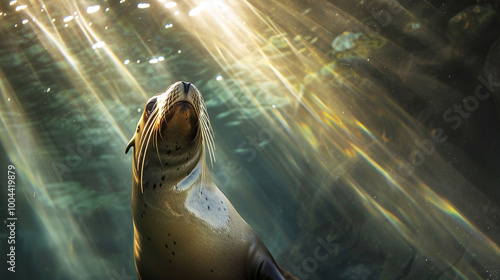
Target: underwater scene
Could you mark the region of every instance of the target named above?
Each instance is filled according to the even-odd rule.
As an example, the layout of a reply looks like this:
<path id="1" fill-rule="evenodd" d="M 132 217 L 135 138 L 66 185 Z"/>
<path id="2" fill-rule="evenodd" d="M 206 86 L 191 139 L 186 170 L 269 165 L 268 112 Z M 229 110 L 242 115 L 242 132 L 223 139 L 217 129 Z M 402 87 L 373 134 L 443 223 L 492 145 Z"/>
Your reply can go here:
<path id="1" fill-rule="evenodd" d="M 500 279 L 500 0 L 143 0 L 7 0 L 0 2 L 0 219 L 0 279 L 95 279 L 140 280 L 137 270 L 147 266 L 162 273 L 189 271 L 198 279 L 217 279 L 199 272 L 207 263 L 226 264 L 219 267 L 228 275 L 257 260 L 250 247 L 269 250 L 272 265 L 300 280 L 437 279 Z M 178 214 L 171 195 L 146 195 L 148 190 L 166 194 L 166 186 L 149 186 L 144 178 L 163 175 L 161 181 L 176 177 L 174 171 L 152 171 L 148 167 L 171 153 L 159 148 L 158 139 L 177 137 L 193 126 L 198 132 L 199 169 L 188 170 L 175 185 L 176 196 L 187 183 L 212 182 L 197 188 L 196 194 L 175 202 L 189 214 Z M 146 117 L 164 113 L 166 119 L 181 119 L 160 106 L 170 102 L 165 95 L 198 92 L 193 122 L 157 137 Z M 138 225 L 150 213 L 149 202 L 165 205 L 180 224 L 171 228 L 176 240 L 155 244 L 157 236 L 168 236 L 162 223 L 142 226 L 156 235 L 148 241 Z M 223 253 L 242 246 L 243 239 L 233 239 L 231 234 L 254 234 L 245 221 L 262 240 L 230 255 Z M 236 216 L 218 215 L 208 198 L 235 209 Z M 164 255 L 147 255 L 146 248 L 171 249 Z M 145 277 L 141 279 L 194 279 L 190 277 Z M 146 197 L 146 203 L 134 204 L 132 196 Z M 191 152 L 180 166 L 184 172 L 191 160 Z M 264 279 L 248 277 L 219 276 L 219 279 Z M 147 241 L 143 262 L 135 262 Z M 173 249 L 190 245 L 193 254 Z M 204 200 L 204 209 L 188 208 Z M 193 110 L 186 102 L 177 111 Z M 149 101 L 159 92 L 157 104 Z M 212 190 L 222 192 L 203 197 Z"/>

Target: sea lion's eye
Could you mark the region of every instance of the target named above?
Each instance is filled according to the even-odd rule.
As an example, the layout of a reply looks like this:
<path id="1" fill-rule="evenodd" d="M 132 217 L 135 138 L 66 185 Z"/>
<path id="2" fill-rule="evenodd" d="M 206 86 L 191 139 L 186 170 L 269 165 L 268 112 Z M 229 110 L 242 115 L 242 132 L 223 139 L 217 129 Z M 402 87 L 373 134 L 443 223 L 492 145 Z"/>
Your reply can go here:
<path id="1" fill-rule="evenodd" d="M 155 110 L 157 101 L 156 98 L 154 99 L 149 101 L 147 105 L 146 106 L 146 112 L 148 116 L 152 114 L 151 113 Z"/>

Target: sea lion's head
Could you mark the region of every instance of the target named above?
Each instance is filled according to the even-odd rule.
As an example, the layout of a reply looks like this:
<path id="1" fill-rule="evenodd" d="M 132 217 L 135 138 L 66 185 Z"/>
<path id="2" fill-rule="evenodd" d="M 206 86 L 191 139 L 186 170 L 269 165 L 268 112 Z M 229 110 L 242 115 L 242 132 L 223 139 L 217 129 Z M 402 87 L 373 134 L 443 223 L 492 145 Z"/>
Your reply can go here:
<path id="1" fill-rule="evenodd" d="M 190 173 L 200 160 L 204 160 L 204 142 L 207 141 L 211 160 L 213 155 L 213 138 L 210 123 L 203 98 L 197 88 L 190 83 L 180 81 L 173 84 L 163 93 L 159 93 L 148 100 L 145 107 L 134 136 L 129 143 L 126 149 L 126 154 L 130 148 L 134 146 L 134 168 L 135 178 L 142 183 L 143 172 L 165 173 L 169 174 L 168 181 L 174 184 Z"/>

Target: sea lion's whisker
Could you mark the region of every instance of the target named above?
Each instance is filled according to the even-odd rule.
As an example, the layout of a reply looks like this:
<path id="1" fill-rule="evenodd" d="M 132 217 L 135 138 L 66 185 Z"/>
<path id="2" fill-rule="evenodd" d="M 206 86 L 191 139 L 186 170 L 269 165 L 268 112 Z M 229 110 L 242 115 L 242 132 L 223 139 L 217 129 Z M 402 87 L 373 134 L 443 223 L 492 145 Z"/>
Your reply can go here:
<path id="1" fill-rule="evenodd" d="M 212 127 L 211 127 L 209 118 L 205 107 L 204 106 L 202 113 L 201 111 L 202 127 L 202 132 L 204 136 L 204 139 L 206 142 L 212 167 L 213 169 L 213 162 L 216 162 L 215 157 L 214 151 L 215 149 L 213 133 Z"/>
<path id="2" fill-rule="evenodd" d="M 159 126 L 157 131 L 160 132 L 162 131 L 163 122 L 164 120 L 164 116 L 161 116 L 159 120 Z M 162 141 L 166 141 L 165 140 L 163 137 L 162 133 L 159 133 L 159 136 Z"/>
<path id="3" fill-rule="evenodd" d="M 141 190 L 142 194 L 144 192 L 143 183 L 143 175 L 145 160 L 146 154 L 144 154 L 144 158 L 142 160 L 141 173 L 140 178 Z M 151 131 L 147 136 L 146 148 L 148 147 L 150 142 L 151 136 L 153 132 L 153 130 L 149 130 Z M 147 150 L 146 151 L 147 153 Z"/>
<path id="4" fill-rule="evenodd" d="M 161 165 L 163 166 L 163 163 L 160 156 L 158 146 L 158 135 L 162 136 L 161 131 L 162 117 L 159 117 L 160 114 L 157 114 L 155 118 L 154 125 L 155 129 L 154 130 L 155 133 L 154 138 L 157 155 Z"/>
<path id="5" fill-rule="evenodd" d="M 163 141 L 165 141 L 161 132 L 162 130 L 163 122 L 166 121 L 166 115 L 170 109 L 171 103 L 169 100 L 170 98 L 166 97 L 168 98 L 159 98 L 157 105 L 158 110 L 158 114 L 157 114 L 154 122 L 155 124 L 155 135 L 154 140 L 156 144 L 156 150 L 158 158 L 161 164 L 162 166 L 163 164 L 160 154 L 159 155 L 158 142 L 158 138 L 159 138 Z"/>
<path id="6" fill-rule="evenodd" d="M 143 162 L 146 156 L 147 152 L 147 146 L 149 142 L 148 140 L 150 137 L 152 133 L 152 127 L 150 126 L 147 127 L 149 128 L 145 131 L 144 136 L 144 140 L 141 145 L 140 147 L 140 151 L 138 164 L 142 166 L 142 162 Z M 138 170 L 140 169 L 139 167 Z"/>
<path id="7" fill-rule="evenodd" d="M 140 177 L 141 191 L 142 193 L 144 191 L 143 186 L 143 173 L 146 154 L 148 149 L 146 148 L 148 147 L 151 136 L 154 130 L 155 123 L 154 120 L 155 120 L 157 116 L 158 108 L 155 108 L 149 117 L 145 125 L 144 132 L 144 136 L 141 140 L 139 144 L 139 156 L 136 169 L 141 172 L 140 173 Z"/>
<path id="8" fill-rule="evenodd" d="M 213 162 L 215 162 L 216 161 L 214 152 L 215 148 L 214 141 L 213 132 L 208 114 L 205 103 L 204 102 L 203 97 L 200 95 L 197 103 L 200 116 L 202 124 L 202 133 L 204 137 L 203 137 L 206 142 L 212 167 L 213 169 Z"/>
<path id="9" fill-rule="evenodd" d="M 139 148 L 139 159 L 142 159 L 143 157 L 143 152 L 145 147 L 143 146 L 146 139 L 144 136 L 140 141 L 138 146 Z M 150 120 L 153 118 L 148 118 L 148 119 L 144 127 L 144 133 L 146 136 L 149 132 L 151 128 L 152 121 Z M 139 169 L 140 161 L 138 161 L 136 168 L 138 171 Z M 153 114 L 156 112 L 154 111 L 151 113 Z"/>

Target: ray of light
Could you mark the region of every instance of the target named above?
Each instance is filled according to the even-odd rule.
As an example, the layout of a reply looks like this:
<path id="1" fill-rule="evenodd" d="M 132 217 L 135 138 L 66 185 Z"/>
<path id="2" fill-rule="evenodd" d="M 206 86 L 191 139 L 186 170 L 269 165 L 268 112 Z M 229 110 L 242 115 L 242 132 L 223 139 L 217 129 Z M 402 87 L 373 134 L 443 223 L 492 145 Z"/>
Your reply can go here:
<path id="1" fill-rule="evenodd" d="M 299 178 L 306 165 L 313 171 L 309 183 L 317 186 L 318 193 L 333 193 L 333 182 L 338 180 L 345 183 L 342 190 L 353 194 L 362 204 L 359 208 L 381 225 L 380 229 L 402 237 L 405 243 L 427 255 L 442 268 L 450 267 L 460 278 L 474 277 L 480 274 L 467 259 L 472 256 L 485 263 L 500 256 L 499 246 L 475 225 L 462 206 L 452 203 L 441 190 L 441 181 L 433 182 L 439 174 L 434 168 L 428 178 L 420 173 L 410 178 L 399 176 L 394 171 L 399 162 L 395 155 L 413 149 L 414 138 L 422 136 L 422 124 L 404 112 L 383 88 L 363 78 L 367 73 L 341 64 L 339 58 L 347 58 L 379 69 L 396 68 L 392 57 L 386 56 L 378 60 L 371 55 L 383 46 L 403 56 L 410 55 L 380 34 L 363 37 L 363 44 L 354 45 L 350 51 L 340 54 L 317 47 L 318 39 L 327 45 L 337 36 L 345 39 L 351 33 L 338 27 L 329 30 L 317 19 L 313 19 L 278 1 L 269 1 L 279 7 L 280 15 L 293 15 L 295 21 L 288 26 L 269 16 L 250 1 L 186 1 L 193 9 L 179 20 L 223 71 L 222 96 L 246 115 L 267 120 L 271 124 L 279 123 L 283 129 L 275 131 L 275 139 L 283 145 L 276 145 L 276 151 L 263 153 L 273 165 L 282 167 L 292 179 Z M 105 41 L 106 37 L 93 28 L 75 0 L 62 6 L 74 16 L 68 22 L 68 29 L 57 24 L 47 8 L 43 11 L 48 23 L 41 20 L 32 21 L 38 38 L 47 48 L 53 50 L 54 59 L 68 65 L 67 77 L 75 88 L 83 85 L 97 101 L 98 111 L 123 144 L 127 140 L 116 117 L 107 108 L 102 93 L 95 90 L 96 78 L 84 71 L 81 57 L 68 46 L 68 39 L 62 31 L 71 33 L 80 47 L 90 48 L 97 42 L 105 42 L 94 53 L 109 61 L 113 67 L 143 99 L 148 96 Z M 54 217 L 54 211 L 61 211 L 44 185 L 55 179 L 43 172 L 43 177 L 32 170 L 37 170 L 29 160 L 29 153 L 23 148 L 29 143 L 35 151 L 47 148 L 36 143 L 39 131 L 35 129 L 22 135 L 25 141 L 19 141 L 19 131 L 14 122 L 29 123 L 27 117 L 9 84 L 0 71 L 3 112 L 21 112 L 16 115 L 2 114 L 1 124 L 4 132 L 0 139 L 8 148 L 11 160 L 22 169 L 33 186 L 38 186 L 38 191 L 49 198 L 50 210 L 34 206 L 51 237 L 58 246 L 61 261 L 65 266 L 78 272 L 84 271 L 92 262 L 73 263 L 76 254 L 70 247 L 71 233 L 80 240 L 86 240 L 83 231 L 78 229 L 78 223 L 69 214 Z M 340 14 L 338 26 L 363 26 L 362 22 L 346 14 Z M 18 11 L 36 19 L 34 7 L 39 10 L 45 2 L 33 0 L 29 6 Z M 153 55 L 140 33 L 133 29 L 135 36 L 147 50 L 147 55 Z M 436 153 L 425 162 L 445 165 Z M 123 102 L 112 89 L 110 96 L 123 106 Z M 86 247 L 85 255 L 94 255 L 93 249 L 89 242 Z M 467 253 L 463 261 L 455 255 L 465 249 Z M 295 30 L 294 26 L 312 33 L 311 36 Z M 410 20 L 417 20 L 416 16 L 405 10 Z M 360 170 L 364 172 L 359 177 L 349 174 Z M 296 200 L 301 201 L 300 192 L 296 193 Z M 384 121 L 393 125 L 387 130 Z M 105 270 L 104 265 L 98 264 L 99 270 Z M 297 155 L 303 155 L 307 160 L 299 159 Z M 293 152 L 287 147 L 296 147 Z"/>
<path id="2" fill-rule="evenodd" d="M 475 269 L 465 264 L 455 268 L 453 254 L 436 255 L 433 251 L 433 245 L 445 250 L 459 239 L 454 226 L 467 220 L 462 219 L 446 224 L 452 217 L 461 217 L 440 197 L 429 207 L 425 200 L 429 195 L 421 188 L 414 188 L 415 181 L 421 185 L 425 178 L 416 176 L 410 180 L 393 172 L 399 161 L 395 156 L 401 148 L 412 149 L 411 142 L 422 133 L 420 124 L 405 112 L 387 95 L 382 95 L 384 89 L 374 86 L 369 87 L 360 81 L 364 75 L 330 60 L 312 44 L 306 44 L 303 52 L 294 46 L 290 39 L 302 34 L 295 34 L 267 16 L 249 1 L 236 8 L 223 1 L 218 1 L 216 5 L 204 4 L 203 9 L 193 15 L 200 24 L 191 30 L 216 62 L 224 69 L 226 80 L 239 81 L 238 88 L 251 103 L 255 112 L 271 120 L 277 116 L 286 129 L 299 143 L 305 143 L 314 150 L 325 146 L 331 148 L 327 154 L 315 153 L 308 154 L 309 158 L 315 158 L 318 163 L 313 166 L 324 168 L 327 173 L 337 164 L 341 165 L 347 159 L 362 159 L 359 163 L 369 175 L 378 173 L 379 177 L 371 177 L 373 181 L 356 178 L 346 179 L 349 186 L 364 203 L 365 210 L 381 221 L 387 221 L 386 226 L 395 230 L 413 247 L 424 252 L 444 267 L 451 266 L 459 276 L 470 275 L 466 271 Z M 394 68 L 390 58 L 386 61 L 370 58 L 372 52 L 383 46 L 389 46 L 402 55 L 409 55 L 392 42 L 379 35 L 371 37 L 373 49 L 368 49 L 369 44 L 361 44 L 351 52 L 380 68 Z M 397 136 L 411 146 L 395 147 L 387 144 L 388 139 L 385 132 L 375 126 L 378 121 L 374 116 L 380 116 L 391 121 Z M 288 102 L 277 113 L 269 114 L 263 103 L 262 97 L 256 94 L 260 89 L 268 94 L 267 99 L 284 96 Z M 324 27 L 299 14 L 291 8 L 276 2 L 284 14 L 290 13 L 309 30 Z M 494 256 L 500 252 L 494 243 L 486 242 L 479 246 Z M 345 14 L 340 17 L 340 25 L 350 21 L 353 25 L 364 26 L 359 21 Z M 465 222 L 475 237 L 485 241 L 485 236 L 469 222 Z M 295 108 L 295 121 L 284 116 L 286 107 Z M 432 240 L 432 231 L 444 239 L 451 238 L 441 244 Z M 339 92 L 325 91 L 332 84 L 337 86 Z M 291 157 L 284 157 L 280 165 L 292 163 Z M 234 88 L 225 87 L 226 91 L 235 99 Z M 427 226 L 418 235 L 414 230 L 423 224 Z M 264 85 L 275 85 L 280 91 L 266 89 Z M 414 15 L 406 11 L 409 19 L 417 19 Z M 436 215 L 435 209 L 445 209 L 441 214 Z M 190 1 L 195 8 L 200 1 Z M 318 70 L 297 71 L 293 69 L 312 69 Z M 267 73 L 263 76 L 258 76 L 254 73 Z M 392 193 L 395 188 L 401 196 Z M 242 111 L 248 109 L 241 104 Z M 251 71 L 242 69 L 243 65 Z M 291 138 L 284 134 L 282 138 Z M 331 31 L 326 31 L 334 37 Z M 340 158 L 337 162 L 333 158 Z"/>

